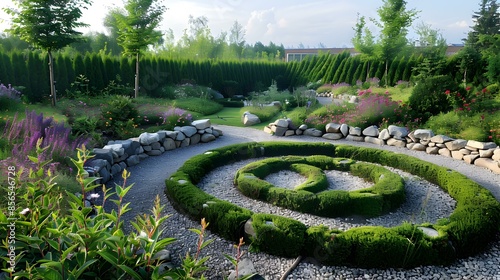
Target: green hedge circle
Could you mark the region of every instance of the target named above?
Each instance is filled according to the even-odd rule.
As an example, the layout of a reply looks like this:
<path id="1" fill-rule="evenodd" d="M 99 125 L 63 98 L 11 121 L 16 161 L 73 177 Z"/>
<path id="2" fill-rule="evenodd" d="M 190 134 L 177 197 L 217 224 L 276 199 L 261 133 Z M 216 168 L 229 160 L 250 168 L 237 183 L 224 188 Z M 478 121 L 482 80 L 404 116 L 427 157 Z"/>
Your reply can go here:
<path id="1" fill-rule="evenodd" d="M 379 268 L 396 267 L 412 267 L 424 265 L 443 265 L 450 264 L 458 258 L 462 258 L 476 254 L 488 248 L 490 242 L 494 240 L 500 229 L 500 204 L 488 190 L 459 173 L 410 156 L 376 149 L 326 143 L 284 142 L 251 142 L 227 146 L 195 156 L 186 161 L 166 182 L 166 194 L 174 206 L 181 212 L 197 220 L 204 218 L 210 223 L 209 230 L 235 242 L 243 235 L 242 228 L 250 219 L 256 235 L 248 241 L 253 249 L 288 257 L 294 257 L 301 255 L 312 257 L 327 265 L 342 265 Z M 457 201 L 455 210 L 449 217 L 434 224 L 423 224 L 419 225 L 407 223 L 389 228 L 378 226 L 364 226 L 342 231 L 321 226 L 308 227 L 296 220 L 271 214 L 256 213 L 228 202 L 220 200 L 200 190 L 196 184 L 209 172 L 218 167 L 242 160 L 263 157 L 289 156 L 289 155 L 307 156 L 312 155 L 322 155 L 375 163 L 396 168 L 421 177 L 439 186 Z M 424 233 L 424 229 L 433 229 L 438 235 L 431 236 Z"/>
<path id="2" fill-rule="evenodd" d="M 336 158 L 320 155 L 306 157 L 294 156 L 288 156 L 269 158 L 253 162 L 239 169 L 236 173 L 234 181 L 241 193 L 251 198 L 258 199 L 291 210 L 327 217 L 339 217 L 351 215 L 359 215 L 367 217 L 374 217 L 395 209 L 404 202 L 405 198 L 404 180 L 398 175 L 379 165 L 355 161 L 350 159 L 342 158 Z M 325 191 L 328 187 L 328 179 L 322 170 L 334 170 L 345 171 L 374 183 L 372 187 L 354 191 L 333 190 Z M 290 170 L 307 177 L 307 181 L 291 189 L 279 188 L 264 180 L 265 177 L 281 170 Z"/>

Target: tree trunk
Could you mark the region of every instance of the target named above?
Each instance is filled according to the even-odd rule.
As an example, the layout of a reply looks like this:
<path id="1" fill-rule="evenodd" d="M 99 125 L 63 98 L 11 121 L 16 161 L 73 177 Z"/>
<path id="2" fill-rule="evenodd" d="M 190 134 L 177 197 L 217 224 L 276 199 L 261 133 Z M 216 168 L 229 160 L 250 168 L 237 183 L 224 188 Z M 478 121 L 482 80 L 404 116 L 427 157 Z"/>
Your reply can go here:
<path id="1" fill-rule="evenodd" d="M 138 97 L 139 89 L 139 51 L 136 55 L 136 70 L 135 81 L 134 98 L 136 98 Z"/>
<path id="2" fill-rule="evenodd" d="M 369 80 L 367 79 L 371 78 L 369 77 L 370 69 L 370 62 L 369 60 L 367 64 L 366 77 L 365 82 Z"/>
<path id="3" fill-rule="evenodd" d="M 464 88 L 468 87 L 467 86 L 467 69 L 466 67 L 464 73 L 463 78 Z"/>
<path id="4" fill-rule="evenodd" d="M 385 86 L 388 87 L 388 59 L 386 59 L 385 68 Z"/>
<path id="5" fill-rule="evenodd" d="M 48 61 L 49 71 L 50 88 L 51 100 L 52 106 L 56 106 L 57 102 L 56 91 L 55 87 L 54 74 L 53 59 L 51 51 L 49 49 L 48 53 L 48 57 L 49 63 Z"/>

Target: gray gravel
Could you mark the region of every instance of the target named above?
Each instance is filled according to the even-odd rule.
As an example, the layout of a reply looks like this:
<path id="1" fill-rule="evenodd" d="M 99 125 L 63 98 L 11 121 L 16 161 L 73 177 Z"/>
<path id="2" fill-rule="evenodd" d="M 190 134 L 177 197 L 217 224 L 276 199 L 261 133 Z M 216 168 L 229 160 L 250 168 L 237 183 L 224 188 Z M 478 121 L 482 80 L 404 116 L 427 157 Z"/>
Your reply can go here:
<path id="1" fill-rule="evenodd" d="M 164 195 L 164 181 L 188 159 L 193 156 L 215 148 L 237 143 L 252 141 L 297 141 L 324 142 L 329 140 L 314 137 L 298 136 L 283 138 L 274 137 L 259 130 L 226 126 L 215 126 L 224 132 L 224 136 L 213 142 L 195 145 L 167 152 L 160 156 L 147 158 L 138 165 L 128 169 L 133 174 L 127 181 L 135 184 L 124 200 L 131 203 L 132 211 L 124 215 L 124 220 L 130 220 L 138 214 L 149 213 L 156 195 L 160 195 L 165 215 L 170 215 L 165 224 L 164 236 L 177 238 L 177 242 L 167 248 L 172 252 L 173 262 L 178 264 L 188 251 L 196 250 L 197 236 L 187 229 L 199 227 L 199 221 L 193 221 L 174 210 Z M 303 261 L 299 265 L 287 279 L 469 279 L 500 279 L 500 240 L 492 244 L 490 249 L 476 256 L 460 260 L 450 266 L 445 267 L 435 266 L 420 267 L 408 270 L 390 269 L 383 270 L 340 267 L 327 267 Z M 453 209 L 454 202 L 449 196 L 427 182 L 413 175 L 400 173 L 406 180 L 408 200 L 402 207 L 393 213 L 367 221 L 365 223 L 383 225 L 399 224 L 403 221 L 435 220 L 448 215 Z M 258 201 L 241 202 L 247 198 L 239 196 L 224 184 L 231 184 L 232 176 L 230 168 L 236 169 L 238 165 L 222 167 L 226 175 L 210 179 L 218 170 L 207 175 L 205 189 L 222 188 L 226 191 L 217 191 L 218 195 L 227 195 L 227 200 L 248 207 L 261 207 L 259 212 L 278 213 L 294 217 L 309 225 L 323 223 L 332 227 L 346 228 L 362 225 L 361 221 L 326 219 L 273 207 Z M 485 169 L 465 164 L 464 162 L 394 147 L 382 146 L 340 140 L 333 143 L 372 147 L 403 153 L 459 171 L 492 191 L 496 198 L 500 200 L 500 176 Z M 233 244 L 222 239 L 216 235 L 208 233 L 207 238 L 215 241 L 202 252 L 202 256 L 209 255 L 210 259 L 207 263 L 209 269 L 205 274 L 208 279 L 223 279 L 232 268 L 231 264 L 223 257 L 223 253 L 235 255 Z M 295 260 L 272 256 L 267 254 L 247 252 L 246 256 L 252 260 L 258 272 L 267 279 L 279 279 Z M 351 179 L 335 173 L 335 178 L 341 178 L 347 182 Z M 275 180 L 282 181 L 285 177 L 275 174 Z M 353 181 L 352 186 L 362 186 L 359 182 Z M 126 223 L 126 228 L 131 229 L 130 225 Z"/>

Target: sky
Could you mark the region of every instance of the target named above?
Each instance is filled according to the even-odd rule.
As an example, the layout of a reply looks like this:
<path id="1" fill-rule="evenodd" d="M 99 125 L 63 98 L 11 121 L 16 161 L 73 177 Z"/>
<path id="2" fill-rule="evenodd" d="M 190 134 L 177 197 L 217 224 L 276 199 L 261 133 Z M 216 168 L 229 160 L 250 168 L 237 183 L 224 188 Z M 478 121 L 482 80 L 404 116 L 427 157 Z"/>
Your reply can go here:
<path id="1" fill-rule="evenodd" d="M 160 29 L 166 31 L 172 28 L 176 41 L 182 36 L 183 30 L 187 29 L 189 16 L 197 17 L 204 16 L 208 18 L 208 25 L 214 37 L 218 37 L 222 31 L 228 32 L 236 20 L 245 28 L 245 41 L 251 45 L 256 42 L 282 44 L 286 48 L 295 48 L 300 47 L 315 48 L 321 45 L 327 47 L 352 47 L 351 39 L 354 35 L 353 27 L 355 26 L 358 15 L 378 19 L 377 9 L 383 5 L 383 0 L 315 0 L 311 1 L 301 0 L 256 0 L 252 1 L 234 0 L 164 0 L 163 4 L 169 9 L 164 14 Z M 429 24 L 440 32 L 448 44 L 460 44 L 473 25 L 472 18 L 473 13 L 479 10 L 479 0 L 407 0 L 407 9 L 414 9 L 420 11 L 409 30 L 409 40 L 415 40 L 416 36 L 414 31 L 416 26 L 421 23 Z M 85 10 L 81 21 L 91 25 L 81 32 L 105 32 L 102 22 L 109 9 L 114 6 L 123 6 L 123 0 L 94 0 L 92 6 Z M 5 20 L 0 23 L 0 27 L 2 31 L 9 26 L 7 15 L 1 11 L 0 18 Z M 370 21 L 369 27 L 376 35 L 378 30 Z M 12 6 L 12 0 L 2 0 L 8 5 Z"/>

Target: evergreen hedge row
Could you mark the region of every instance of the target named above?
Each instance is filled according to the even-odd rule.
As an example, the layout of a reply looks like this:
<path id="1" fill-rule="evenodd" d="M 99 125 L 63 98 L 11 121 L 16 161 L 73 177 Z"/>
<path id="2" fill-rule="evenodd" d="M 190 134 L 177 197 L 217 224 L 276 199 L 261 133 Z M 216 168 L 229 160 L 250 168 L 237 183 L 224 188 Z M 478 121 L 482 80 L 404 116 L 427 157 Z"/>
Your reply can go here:
<path id="1" fill-rule="evenodd" d="M 489 191 L 457 172 L 408 156 L 375 149 L 341 145 L 281 142 L 251 142 L 213 150 L 202 155 L 191 158 L 166 181 L 166 194 L 179 210 L 196 219 L 206 218 L 212 231 L 230 240 L 243 236 L 242 226 L 246 220 L 251 219 L 256 236 L 250 240 L 253 249 L 287 257 L 295 257 L 300 254 L 312 257 L 325 264 L 332 265 L 345 265 L 363 267 L 413 267 L 423 265 L 431 265 L 448 264 L 457 259 L 475 254 L 487 248 L 500 229 L 500 204 Z M 307 227 L 300 222 L 288 218 L 265 214 L 254 213 L 241 207 L 219 200 L 203 192 L 195 185 L 201 177 L 215 167 L 239 160 L 266 156 L 298 155 L 324 155 L 349 158 L 394 167 L 419 176 L 438 185 L 450 194 L 457 202 L 456 208 L 449 218 L 443 219 L 437 223 L 417 225 L 409 223 L 390 228 L 378 226 L 365 226 L 342 231 L 319 226 Z M 419 227 L 434 228 L 438 233 L 438 237 L 429 237 Z M 196 171 L 196 175 L 190 175 L 190 171 Z M 370 176 L 378 177 L 375 172 Z M 200 164 L 199 170 L 195 167 Z"/>
<path id="2" fill-rule="evenodd" d="M 275 80 L 280 90 L 297 88 L 311 82 L 322 81 L 322 83 L 345 83 L 353 85 L 358 81 L 365 82 L 367 78 L 377 78 L 385 85 L 385 62 L 374 60 L 361 61 L 360 57 L 345 52 L 340 54 L 324 54 L 306 59 L 300 62 L 241 61 L 233 61 L 173 59 L 151 55 L 146 55 L 141 58 L 140 65 L 141 72 L 140 77 L 141 94 L 156 97 L 161 97 L 164 86 L 189 82 L 211 87 L 228 97 L 263 90 Z M 119 84 L 134 85 L 135 64 L 132 58 L 98 53 L 92 53 L 68 55 L 61 53 L 54 53 L 54 65 L 56 88 L 61 98 L 81 74 L 88 79 L 88 88 L 94 96 L 101 94 L 112 81 Z M 49 91 L 47 55 L 39 51 L 18 51 L 4 52 L 0 51 L 0 82 L 24 87 L 23 91 L 29 102 L 38 102 L 48 98 Z M 389 65 L 387 81 L 389 86 L 393 86 L 400 80 L 409 81 L 413 75 L 413 68 L 423 61 L 423 56 L 412 55 L 403 57 L 396 57 Z M 459 81 L 458 65 L 460 61 L 451 57 L 447 61 L 444 73 Z M 231 103 L 227 104 L 239 107 L 240 103 Z M 131 94 L 129 92 L 119 94 Z"/>

